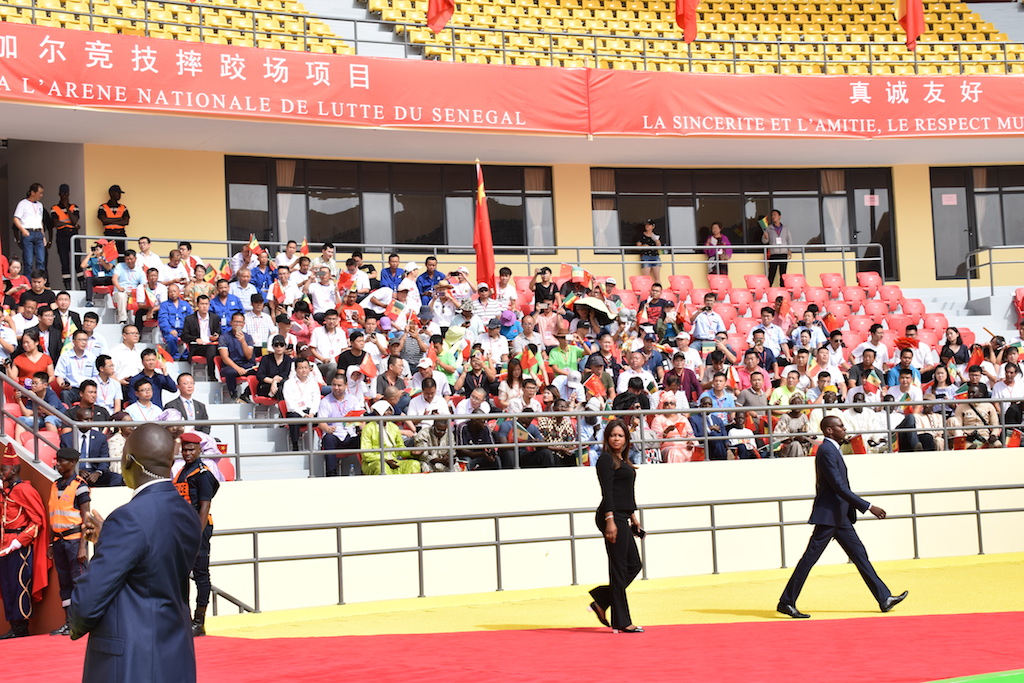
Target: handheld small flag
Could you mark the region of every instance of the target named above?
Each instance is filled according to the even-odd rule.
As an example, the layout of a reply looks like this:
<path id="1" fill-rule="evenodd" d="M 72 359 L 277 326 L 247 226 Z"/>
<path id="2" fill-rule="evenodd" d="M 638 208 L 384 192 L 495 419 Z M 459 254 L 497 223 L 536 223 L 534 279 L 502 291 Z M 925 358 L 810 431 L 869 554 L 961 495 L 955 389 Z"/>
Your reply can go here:
<path id="1" fill-rule="evenodd" d="M 975 345 L 967 365 L 968 370 L 972 366 L 976 365 L 980 365 L 984 360 L 984 353 L 980 345 Z"/>
<path id="2" fill-rule="evenodd" d="M 117 261 L 119 255 L 116 244 L 112 241 L 102 239 L 98 240 L 98 244 L 102 245 L 102 257 L 108 262 L 113 263 Z"/>
<path id="3" fill-rule="evenodd" d="M 600 376 L 595 373 L 590 376 L 583 384 L 586 389 L 593 395 L 600 398 L 605 398 L 607 394 L 605 386 L 601 381 Z"/>
<path id="4" fill-rule="evenodd" d="M 823 317 L 822 321 L 827 331 L 831 333 L 840 328 L 841 326 L 837 318 L 830 312 Z"/>
<path id="5" fill-rule="evenodd" d="M 522 352 L 520 360 L 522 369 L 526 372 L 530 371 L 538 362 L 536 356 L 528 346 Z"/>
<path id="6" fill-rule="evenodd" d="M 376 377 L 378 373 L 377 368 L 372 359 L 369 353 L 366 353 L 362 362 L 361 362 L 359 367 L 364 376 L 371 379 Z"/>
<path id="7" fill-rule="evenodd" d="M 300 247 L 299 251 L 302 255 L 307 256 L 310 251 L 306 238 L 304 238 Z"/>
<path id="8" fill-rule="evenodd" d="M 1006 448 L 1016 448 L 1020 447 L 1022 438 L 1022 431 L 1016 430 L 1012 430 L 1010 436 L 1006 439 Z"/>
<path id="9" fill-rule="evenodd" d="M 954 398 L 958 400 L 968 399 L 968 383 L 963 383 L 956 391 Z"/>
<path id="10" fill-rule="evenodd" d="M 855 435 L 850 441 L 852 452 L 856 454 L 867 454 L 867 449 L 863 435 Z"/>
<path id="11" fill-rule="evenodd" d="M 881 379 L 874 369 L 864 378 L 863 384 L 868 393 L 873 393 L 878 392 L 881 386 Z"/>
<path id="12" fill-rule="evenodd" d="M 340 293 L 348 290 L 353 283 L 354 279 L 354 275 L 347 271 L 343 271 L 338 275 L 337 288 Z"/>
<path id="13" fill-rule="evenodd" d="M 758 225 L 763 231 L 767 232 L 769 228 L 769 222 L 767 216 L 762 216 L 758 221 Z"/>
<path id="14" fill-rule="evenodd" d="M 571 280 L 576 283 L 580 283 L 585 287 L 589 289 L 591 287 L 593 280 L 593 275 L 588 271 L 581 267 L 571 267 Z"/>
<path id="15" fill-rule="evenodd" d="M 715 342 L 709 341 L 701 341 L 701 353 L 703 357 L 715 351 L 716 350 L 716 346 Z"/>
<path id="16" fill-rule="evenodd" d="M 572 293 L 562 301 L 564 308 L 572 309 L 575 303 L 579 297 L 576 293 Z"/>
<path id="17" fill-rule="evenodd" d="M 784 299 L 780 306 L 778 311 L 778 315 L 780 319 L 785 320 L 789 316 L 791 311 L 791 307 L 790 303 L 788 299 Z"/>
<path id="18" fill-rule="evenodd" d="M 561 263 L 559 277 L 564 278 L 571 278 L 573 274 L 573 266 L 569 264 Z"/>
<path id="19" fill-rule="evenodd" d="M 283 302 L 285 298 L 284 292 L 279 281 L 275 281 L 270 290 L 270 295 L 272 299 L 278 302 Z"/>
<path id="20" fill-rule="evenodd" d="M 222 259 L 222 261 L 218 273 L 220 279 L 230 280 L 233 274 L 231 268 L 229 261 L 226 259 Z"/>
<path id="21" fill-rule="evenodd" d="M 737 370 L 734 366 L 729 366 L 727 370 L 727 386 L 735 391 L 739 392 L 739 378 Z"/>
<path id="22" fill-rule="evenodd" d="M 895 344 L 898 349 L 902 350 L 910 348 L 914 349 L 918 348 L 919 340 L 913 338 L 907 337 L 900 337 L 895 340 Z"/>
<path id="23" fill-rule="evenodd" d="M 262 251 L 262 248 L 254 234 L 251 234 L 250 237 L 251 237 L 250 241 L 248 245 L 253 254 L 259 255 Z"/>
<path id="24" fill-rule="evenodd" d="M 360 410 L 353 410 L 346 413 L 344 417 L 360 417 L 364 415 L 364 411 Z"/>
<path id="25" fill-rule="evenodd" d="M 149 288 L 145 286 L 144 291 L 144 298 L 143 305 L 147 310 L 151 310 L 156 307 L 155 299 L 151 297 Z"/>
<path id="26" fill-rule="evenodd" d="M 966 450 L 966 436 L 957 436 L 953 438 L 953 450 Z"/>
<path id="27" fill-rule="evenodd" d="M 156 350 L 165 363 L 168 362 L 173 362 L 173 358 L 166 349 L 162 346 L 158 345 Z"/>
<path id="28" fill-rule="evenodd" d="M 204 275 L 204 281 L 208 283 L 214 283 L 218 278 L 219 273 L 214 268 L 209 267 Z"/>
<path id="29" fill-rule="evenodd" d="M 405 308 L 403 303 L 394 300 L 386 307 L 385 315 L 394 322 Z"/>

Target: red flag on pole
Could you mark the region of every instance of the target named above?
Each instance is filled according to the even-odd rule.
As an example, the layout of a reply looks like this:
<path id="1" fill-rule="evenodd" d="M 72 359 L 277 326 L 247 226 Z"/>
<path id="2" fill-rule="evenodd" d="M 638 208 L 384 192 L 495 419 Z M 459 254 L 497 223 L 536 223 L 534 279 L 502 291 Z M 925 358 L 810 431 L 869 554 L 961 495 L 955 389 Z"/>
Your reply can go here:
<path id="1" fill-rule="evenodd" d="M 429 0 L 427 15 L 427 25 L 433 33 L 437 34 L 444 28 L 454 14 L 455 5 L 453 0 Z"/>
<path id="2" fill-rule="evenodd" d="M 473 247 L 476 253 L 477 282 L 487 283 L 491 290 L 495 289 L 494 271 L 495 267 L 494 251 L 482 170 L 478 160 L 476 167 L 477 172 L 476 208 L 475 215 Z"/>
<path id="3" fill-rule="evenodd" d="M 908 49 L 915 50 L 917 40 L 924 31 L 925 27 L 925 20 L 923 6 L 923 0 L 897 0 L 897 18 L 906 35 L 906 45 Z"/>
<path id="4" fill-rule="evenodd" d="M 687 44 L 693 42 L 696 37 L 697 31 L 697 18 L 696 13 L 700 3 L 699 0 L 676 0 L 676 22 L 683 31 L 684 40 Z"/>
<path id="5" fill-rule="evenodd" d="M 354 276 L 346 270 L 339 273 L 337 284 L 337 288 L 339 292 L 344 292 L 348 290 L 354 281 Z"/>
<path id="6" fill-rule="evenodd" d="M 841 325 L 836 317 L 831 313 L 831 312 L 826 314 L 822 320 L 825 327 L 830 334 L 841 327 Z"/>
<path id="7" fill-rule="evenodd" d="M 299 251 L 303 256 L 308 255 L 310 250 L 307 242 L 306 238 L 304 238 L 300 247 Z"/>

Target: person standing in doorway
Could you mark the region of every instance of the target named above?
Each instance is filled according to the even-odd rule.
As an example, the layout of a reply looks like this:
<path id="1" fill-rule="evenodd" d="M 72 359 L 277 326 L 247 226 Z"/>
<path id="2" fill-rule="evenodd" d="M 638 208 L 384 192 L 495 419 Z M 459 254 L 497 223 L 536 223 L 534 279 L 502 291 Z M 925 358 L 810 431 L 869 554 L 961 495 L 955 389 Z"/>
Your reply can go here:
<path id="1" fill-rule="evenodd" d="M 41 200 L 44 193 L 44 187 L 39 183 L 33 183 L 26 193 L 26 197 L 18 203 L 13 218 L 13 222 L 20 235 L 25 264 L 25 272 L 31 274 L 37 270 L 45 270 L 45 250 L 46 242 L 44 232 L 44 210 Z"/>
<path id="2" fill-rule="evenodd" d="M 61 266 L 63 290 L 71 290 L 73 261 L 72 254 L 72 238 L 79 233 L 80 210 L 78 206 L 69 201 L 70 187 L 66 184 L 60 184 L 59 189 L 59 202 L 50 208 L 51 225 L 56 231 L 56 244 Z"/>
<path id="3" fill-rule="evenodd" d="M 104 230 L 104 236 L 115 241 L 119 255 L 123 255 L 125 250 L 126 227 L 130 224 L 130 216 L 127 207 L 119 202 L 124 192 L 119 185 L 111 185 L 108 191 L 109 200 L 99 206 L 97 215 Z"/>
<path id="4" fill-rule="evenodd" d="M 781 221 L 781 212 L 774 208 L 770 214 L 770 223 L 763 231 L 761 240 L 762 244 L 769 245 L 767 251 L 769 285 L 774 281 L 775 275 L 778 272 L 778 286 L 783 286 L 783 278 L 787 271 L 788 261 L 792 254 L 792 237 L 790 232 Z"/>
<path id="5" fill-rule="evenodd" d="M 661 263 L 659 249 L 662 243 L 658 234 L 654 232 L 655 226 L 653 220 L 647 220 L 640 228 L 635 246 L 644 248 L 640 251 L 641 273 L 652 278 L 653 282 L 659 282 Z"/>

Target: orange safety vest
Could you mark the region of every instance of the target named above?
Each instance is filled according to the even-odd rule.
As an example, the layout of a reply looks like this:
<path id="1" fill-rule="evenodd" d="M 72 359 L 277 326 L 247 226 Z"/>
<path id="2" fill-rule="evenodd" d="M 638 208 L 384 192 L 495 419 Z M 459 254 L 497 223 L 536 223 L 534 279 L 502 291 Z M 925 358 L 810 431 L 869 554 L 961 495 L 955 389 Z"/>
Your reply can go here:
<path id="1" fill-rule="evenodd" d="M 76 476 L 72 481 L 62 492 L 58 491 L 57 482 L 53 482 L 49 501 L 50 519 L 50 527 L 54 539 L 77 540 L 81 538 L 81 531 L 82 519 L 80 511 L 75 507 L 74 503 L 79 487 L 86 482 L 80 477 Z"/>
<path id="2" fill-rule="evenodd" d="M 190 493 L 190 485 L 188 480 L 193 476 L 205 472 L 210 472 L 209 468 L 199 460 L 199 466 L 190 472 L 183 478 L 181 476 L 183 470 L 176 475 L 174 482 L 175 487 L 180 495 L 191 505 L 198 511 L 198 507 L 199 501 L 192 501 Z M 213 525 L 212 514 L 208 516 L 208 524 Z M 214 489 L 214 494 L 219 486 L 218 481 Z"/>
<path id="3" fill-rule="evenodd" d="M 73 227 L 70 214 L 78 211 L 78 207 L 72 203 L 66 210 L 55 204 L 51 209 L 51 213 L 56 214 L 57 218 L 56 228 L 61 229 L 68 229 Z"/>
<path id="4" fill-rule="evenodd" d="M 120 203 L 115 210 L 111 208 L 108 203 L 103 203 L 100 207 L 106 214 L 107 218 L 114 219 L 121 218 L 126 210 L 126 206 Z"/>

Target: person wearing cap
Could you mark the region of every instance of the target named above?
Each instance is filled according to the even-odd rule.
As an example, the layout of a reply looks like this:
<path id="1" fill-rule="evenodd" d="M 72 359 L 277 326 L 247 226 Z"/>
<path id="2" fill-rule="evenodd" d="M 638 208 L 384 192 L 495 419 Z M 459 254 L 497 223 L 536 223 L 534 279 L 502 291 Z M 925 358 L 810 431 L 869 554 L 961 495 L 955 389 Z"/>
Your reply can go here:
<path id="1" fill-rule="evenodd" d="M 49 554 L 53 559 L 58 578 L 62 607 L 68 611 L 74 586 L 86 567 L 88 558 L 87 541 L 82 531 L 83 520 L 89 515 L 91 500 L 89 485 L 76 471 L 80 455 L 75 448 L 60 448 L 56 454 L 56 467 L 59 477 L 52 483 L 48 506 L 51 536 Z M 50 635 L 70 635 L 70 627 L 66 618 L 64 624 Z"/>
<path id="2" fill-rule="evenodd" d="M 112 275 L 114 266 L 103 254 L 103 248 L 99 243 L 94 243 L 90 254 L 86 254 L 79 265 L 80 269 L 84 271 L 85 299 L 85 307 L 93 308 L 94 286 L 113 285 Z"/>
<path id="3" fill-rule="evenodd" d="M 454 321 L 459 302 L 455 298 L 452 293 L 453 289 L 451 284 L 446 280 L 440 280 L 433 289 L 428 304 L 434 316 L 434 321 L 437 325 L 443 337 Z"/>
<path id="4" fill-rule="evenodd" d="M 45 223 L 49 222 L 49 216 L 46 212 L 41 202 L 44 192 L 43 186 L 39 183 L 32 183 L 26 194 L 25 199 L 20 200 L 13 215 L 13 223 L 21 243 L 24 255 L 26 272 L 30 275 L 37 270 L 45 269 L 45 257 L 46 237 L 44 233 Z"/>
<path id="5" fill-rule="evenodd" d="M 5 448 L 0 465 L 0 500 L 0 587 L 6 619 L 11 628 L 0 639 L 29 636 L 29 620 L 32 615 L 32 603 L 39 601 L 48 582 L 47 559 L 46 549 L 49 539 L 46 509 L 40 495 L 30 483 L 20 479 L 21 461 L 14 449 L 10 442 Z"/>
<path id="6" fill-rule="evenodd" d="M 460 266 L 457 270 L 452 273 L 453 295 L 460 303 L 471 299 L 473 294 L 473 289 L 472 284 L 469 280 L 469 270 L 464 266 Z"/>
<path id="7" fill-rule="evenodd" d="M 339 267 L 335 257 L 335 246 L 330 242 L 325 242 L 321 248 L 321 254 L 314 259 L 310 265 L 310 268 L 317 273 L 323 268 L 328 268 L 332 279 L 336 278 L 339 272 Z"/>
<path id="8" fill-rule="evenodd" d="M 360 448 L 362 452 L 362 470 L 364 475 L 377 475 L 382 473 L 382 459 L 384 464 L 383 473 L 388 474 L 403 474 L 420 473 L 422 464 L 405 449 L 405 441 L 397 424 L 393 421 L 381 422 L 368 422 L 364 425 L 360 438 Z M 370 413 L 379 416 L 394 415 L 394 410 L 391 404 L 382 399 L 375 402 L 371 407 Z M 403 450 L 386 450 L 382 452 L 381 448 L 388 449 L 397 448 Z"/>
<path id="9" fill-rule="evenodd" d="M 418 276 L 415 281 L 421 300 L 421 305 L 428 305 L 433 295 L 434 288 L 445 278 L 444 274 L 438 270 L 437 263 L 437 258 L 434 256 L 429 256 L 424 260 L 425 271 Z"/>
<path id="10" fill-rule="evenodd" d="M 472 314 L 475 319 L 485 325 L 493 319 L 498 318 L 503 310 L 501 302 L 491 298 L 491 293 L 489 285 L 485 282 L 479 282 L 477 285 L 478 299 L 472 303 Z"/>
<path id="11" fill-rule="evenodd" d="M 501 335 L 511 342 L 522 332 L 522 326 L 517 319 L 515 312 L 511 310 L 505 310 L 500 314 L 499 318 L 501 326 Z"/>
<path id="12" fill-rule="evenodd" d="M 429 337 L 441 334 L 441 329 L 435 320 L 435 316 L 433 310 L 430 306 L 421 306 L 418 310 L 416 317 L 421 322 L 421 331 Z"/>
<path id="13" fill-rule="evenodd" d="M 213 523 L 210 509 L 220 484 L 216 477 L 200 458 L 202 437 L 193 432 L 186 432 L 181 435 L 181 456 L 185 464 L 174 478 L 174 485 L 178 492 L 198 513 L 201 527 L 201 540 L 198 553 L 193 564 L 191 574 L 197 590 L 196 607 L 192 624 L 192 633 L 194 637 L 205 636 L 205 617 L 211 591 L 210 573 L 209 569 Z"/>
<path id="14" fill-rule="evenodd" d="M 478 336 L 475 341 L 475 344 L 479 344 L 493 367 L 508 362 L 510 348 L 508 340 L 500 334 L 501 323 L 499 318 L 496 317 L 489 320 L 486 324 L 486 332 Z"/>
<path id="15" fill-rule="evenodd" d="M 409 383 L 409 388 L 412 394 L 415 394 L 423 389 L 423 383 L 428 379 L 432 379 L 436 385 L 438 395 L 444 397 L 451 395 L 451 387 L 448 383 L 445 374 L 437 369 L 433 361 L 427 357 L 423 357 L 417 365 L 417 371 L 413 374 Z"/>
<path id="16" fill-rule="evenodd" d="M 108 201 L 100 205 L 97 212 L 97 216 L 103 228 L 105 238 L 113 239 L 119 254 L 123 254 L 125 249 L 126 228 L 130 221 L 130 215 L 128 209 L 120 200 L 124 192 L 119 185 L 112 185 L 108 190 Z"/>
<path id="17" fill-rule="evenodd" d="M 78 206 L 69 201 L 70 189 L 67 184 L 60 184 L 59 189 L 59 202 L 50 208 L 50 223 L 52 228 L 56 230 L 56 245 L 61 264 L 62 280 L 64 289 L 70 289 L 72 281 L 72 238 L 79 233 L 80 210 Z"/>

